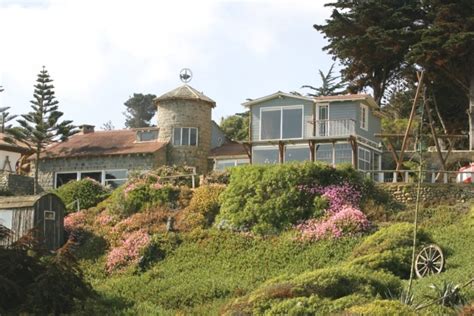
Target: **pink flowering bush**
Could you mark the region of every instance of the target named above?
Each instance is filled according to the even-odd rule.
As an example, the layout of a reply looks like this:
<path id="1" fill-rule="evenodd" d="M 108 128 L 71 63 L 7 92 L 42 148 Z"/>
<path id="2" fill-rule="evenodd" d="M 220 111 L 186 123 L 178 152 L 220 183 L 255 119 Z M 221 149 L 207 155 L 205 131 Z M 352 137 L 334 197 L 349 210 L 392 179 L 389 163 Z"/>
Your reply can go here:
<path id="1" fill-rule="evenodd" d="M 69 233 L 83 229 L 84 227 L 87 223 L 87 217 L 84 209 L 81 211 L 75 212 L 65 216 L 64 221 L 64 229 Z"/>
<path id="2" fill-rule="evenodd" d="M 329 217 L 322 220 L 316 219 L 310 219 L 296 226 L 297 230 L 299 230 L 303 239 L 308 240 L 317 240 L 325 238 L 339 238 L 345 236 L 353 236 L 366 231 L 370 228 L 370 224 L 366 216 L 359 210 L 350 206 L 344 206 L 339 212 L 333 213 L 329 213 Z"/>
<path id="3" fill-rule="evenodd" d="M 310 194 L 320 196 L 327 200 L 329 205 L 326 211 L 329 213 L 334 214 L 340 211 L 343 207 L 348 206 L 358 208 L 360 204 L 361 198 L 361 192 L 352 185 L 346 182 L 341 185 L 315 186 L 301 186 L 300 188 L 301 190 Z"/>
<path id="4" fill-rule="evenodd" d="M 138 230 L 125 235 L 123 240 L 120 246 L 113 248 L 109 253 L 107 257 L 106 266 L 106 270 L 109 272 L 122 268 L 128 265 L 136 263 L 139 261 L 140 255 L 142 250 L 149 245 L 150 241 L 150 237 L 148 233 L 144 230 Z"/>

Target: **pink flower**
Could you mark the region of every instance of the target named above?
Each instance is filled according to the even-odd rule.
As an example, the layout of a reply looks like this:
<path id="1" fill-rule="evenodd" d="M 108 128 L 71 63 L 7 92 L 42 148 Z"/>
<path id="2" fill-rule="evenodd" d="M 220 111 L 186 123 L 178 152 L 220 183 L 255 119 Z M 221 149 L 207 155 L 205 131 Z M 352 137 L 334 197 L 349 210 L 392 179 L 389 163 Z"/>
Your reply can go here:
<path id="1" fill-rule="evenodd" d="M 126 236 L 121 245 L 112 249 L 108 255 L 106 263 L 106 268 L 108 272 L 112 272 L 112 271 L 130 264 L 137 263 L 140 257 L 140 253 L 150 242 L 150 237 L 146 231 L 142 230 L 138 230 L 130 233 Z"/>
<path id="2" fill-rule="evenodd" d="M 313 195 L 320 195 L 328 200 L 329 206 L 327 210 L 325 210 L 329 213 L 334 214 L 340 211 L 343 207 L 348 206 L 359 208 L 361 197 L 361 193 L 353 186 L 348 183 L 344 183 L 341 185 L 331 185 L 323 187 L 318 185 L 314 186 L 300 186 L 299 189 Z"/>
<path id="3" fill-rule="evenodd" d="M 80 229 L 83 228 L 86 223 L 86 215 L 84 210 L 80 211 L 79 211 L 72 213 L 71 213 L 64 218 L 64 229 L 69 233 Z"/>

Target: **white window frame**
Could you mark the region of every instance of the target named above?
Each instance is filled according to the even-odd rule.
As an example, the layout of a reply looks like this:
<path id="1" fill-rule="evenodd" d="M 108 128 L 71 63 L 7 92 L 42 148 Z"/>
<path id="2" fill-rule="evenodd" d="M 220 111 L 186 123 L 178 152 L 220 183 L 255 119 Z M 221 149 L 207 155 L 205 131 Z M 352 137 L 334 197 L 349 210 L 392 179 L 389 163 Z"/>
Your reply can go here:
<path id="1" fill-rule="evenodd" d="M 372 155 L 371 151 L 362 147 L 359 147 L 358 150 L 358 163 L 357 165 L 359 170 L 368 171 L 371 169 L 371 163 Z M 360 151 L 364 151 L 367 153 L 368 153 L 369 160 L 361 159 Z M 368 163 L 369 167 L 369 169 L 361 169 L 360 166 L 360 161 L 363 161 L 364 163 Z"/>
<path id="2" fill-rule="evenodd" d="M 67 171 L 55 172 L 54 175 L 54 188 L 57 189 L 57 175 L 61 174 L 65 174 L 76 173 L 76 181 L 82 180 L 81 179 L 82 172 L 83 173 L 101 173 L 101 179 L 100 183 L 105 186 L 107 181 L 112 181 L 112 179 L 106 179 L 105 180 L 105 176 L 106 172 L 123 171 L 127 172 L 127 178 L 123 179 L 113 179 L 113 180 L 117 181 L 118 180 L 128 180 L 128 176 L 129 170 L 127 169 L 104 169 L 102 170 L 86 170 L 76 171 L 70 170 L 72 171 Z"/>
<path id="3" fill-rule="evenodd" d="M 250 164 L 250 163 L 249 159 L 237 158 L 233 159 L 231 158 L 227 159 L 215 159 L 214 168 L 215 171 L 216 169 L 218 161 L 219 162 L 231 162 L 233 163 L 233 167 L 243 164 Z M 232 167 L 231 165 L 230 167 Z"/>
<path id="4" fill-rule="evenodd" d="M 172 142 L 173 146 L 193 147 L 198 147 L 199 143 L 199 129 L 196 127 L 174 127 L 173 130 L 172 138 Z M 189 129 L 188 140 L 189 145 L 183 145 L 183 129 Z M 180 129 L 180 140 L 179 145 L 175 145 L 174 138 L 175 132 L 174 134 L 175 129 Z M 196 144 L 194 145 L 190 145 L 191 133 L 191 129 L 195 129 L 196 131 Z"/>
<path id="5" fill-rule="evenodd" d="M 330 132 L 329 133 L 330 129 L 330 108 L 329 103 L 320 103 L 316 104 L 316 121 L 318 122 L 323 121 L 327 121 L 327 125 L 326 126 L 327 130 L 326 131 L 326 135 L 323 135 L 323 137 L 325 136 L 329 136 Z M 320 108 L 322 107 L 326 107 L 327 109 L 327 119 L 321 119 L 320 116 Z M 319 134 L 319 130 L 317 129 L 321 126 L 319 124 L 315 124 L 314 129 L 314 133 L 315 137 L 317 135 L 322 136 L 320 135 Z"/>
<path id="6" fill-rule="evenodd" d="M 360 104 L 360 128 L 364 130 L 368 131 L 369 119 L 369 108 L 368 106 L 364 104 Z"/>
<path id="7" fill-rule="evenodd" d="M 280 106 L 264 107 L 260 108 L 259 131 L 259 140 L 262 141 L 283 140 L 302 139 L 304 138 L 304 128 L 305 124 L 304 117 L 304 105 L 294 105 L 290 106 Z M 301 137 L 297 138 L 283 138 L 283 110 L 291 110 L 293 109 L 301 109 L 302 111 L 302 121 L 301 132 Z M 269 111 L 277 111 L 280 110 L 280 136 L 279 138 L 271 139 L 262 139 L 262 112 Z"/>

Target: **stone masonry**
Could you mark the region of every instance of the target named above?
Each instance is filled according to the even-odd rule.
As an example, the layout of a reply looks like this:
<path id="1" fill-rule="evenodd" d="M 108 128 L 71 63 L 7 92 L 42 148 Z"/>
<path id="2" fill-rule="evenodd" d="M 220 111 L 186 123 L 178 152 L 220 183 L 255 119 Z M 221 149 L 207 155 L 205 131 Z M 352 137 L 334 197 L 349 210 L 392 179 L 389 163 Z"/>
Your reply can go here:
<path id="1" fill-rule="evenodd" d="M 55 172 L 82 171 L 98 171 L 103 170 L 126 169 L 130 171 L 138 171 L 149 170 L 166 164 L 166 150 L 161 150 L 153 154 L 137 154 L 110 156 L 94 157 L 66 158 L 42 160 L 40 163 L 39 186 L 41 190 L 45 191 L 53 189 Z M 34 176 L 35 168 L 33 161 L 30 175 Z"/>
<path id="2" fill-rule="evenodd" d="M 170 141 L 167 160 L 169 164 L 195 166 L 198 173 L 206 173 L 208 169 L 208 157 L 211 146 L 211 112 L 212 108 L 209 103 L 199 100 L 175 99 L 170 99 L 157 102 L 158 110 L 158 125 L 160 129 L 158 140 L 163 142 Z M 175 127 L 194 127 L 198 128 L 198 146 L 172 146 L 173 131 Z"/>
<path id="3" fill-rule="evenodd" d="M 26 176 L 14 174 L 15 173 L 1 171 L 0 174 L 0 190 L 6 192 L 16 195 L 28 195 L 33 194 L 34 178 Z"/>

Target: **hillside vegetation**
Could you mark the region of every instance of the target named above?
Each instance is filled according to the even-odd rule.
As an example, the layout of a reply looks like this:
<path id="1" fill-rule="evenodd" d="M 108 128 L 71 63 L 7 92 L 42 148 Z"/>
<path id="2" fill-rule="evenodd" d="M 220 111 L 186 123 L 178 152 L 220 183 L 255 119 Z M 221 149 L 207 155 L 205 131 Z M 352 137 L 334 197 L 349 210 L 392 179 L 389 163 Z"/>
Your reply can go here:
<path id="1" fill-rule="evenodd" d="M 347 312 L 352 314 L 377 315 L 382 310 L 388 315 L 413 313 L 417 305 L 426 303 L 439 296 L 430 286 L 456 285 L 465 282 L 474 276 L 474 255 L 469 246 L 474 244 L 474 214 L 469 204 L 424 208 L 420 212 L 419 246 L 434 243 L 441 246 L 446 256 L 446 269 L 440 274 L 414 281 L 413 300 L 404 305 L 401 301 L 409 278 L 411 254 L 413 207 L 395 205 L 349 168 L 337 170 L 317 164 L 264 167 L 246 166 L 233 169 L 228 187 L 219 185 L 203 186 L 193 192 L 183 187 L 160 183 L 159 177 L 153 174 L 133 179 L 96 207 L 69 215 L 66 222 L 71 237 L 80 244 L 75 252 L 86 279 L 98 294 L 76 306 L 75 314 L 162 315 L 188 314 L 203 315 L 273 315 L 277 314 L 306 315 Z M 460 298 L 444 305 L 434 304 L 416 312 L 420 314 L 457 314 L 461 305 L 474 299 L 474 292 L 468 286 L 456 294 Z M 348 189 L 360 192 L 360 199 L 348 199 L 350 212 L 340 198 Z M 285 193 L 292 205 L 279 198 L 284 190 L 294 188 Z M 359 210 L 369 225 L 360 226 Z M 279 222 L 274 221 L 275 216 L 282 216 Z M 129 205 L 126 210 L 116 205 Z M 174 228 L 170 232 L 170 218 Z M 275 179 L 287 179 L 284 183 Z"/>

